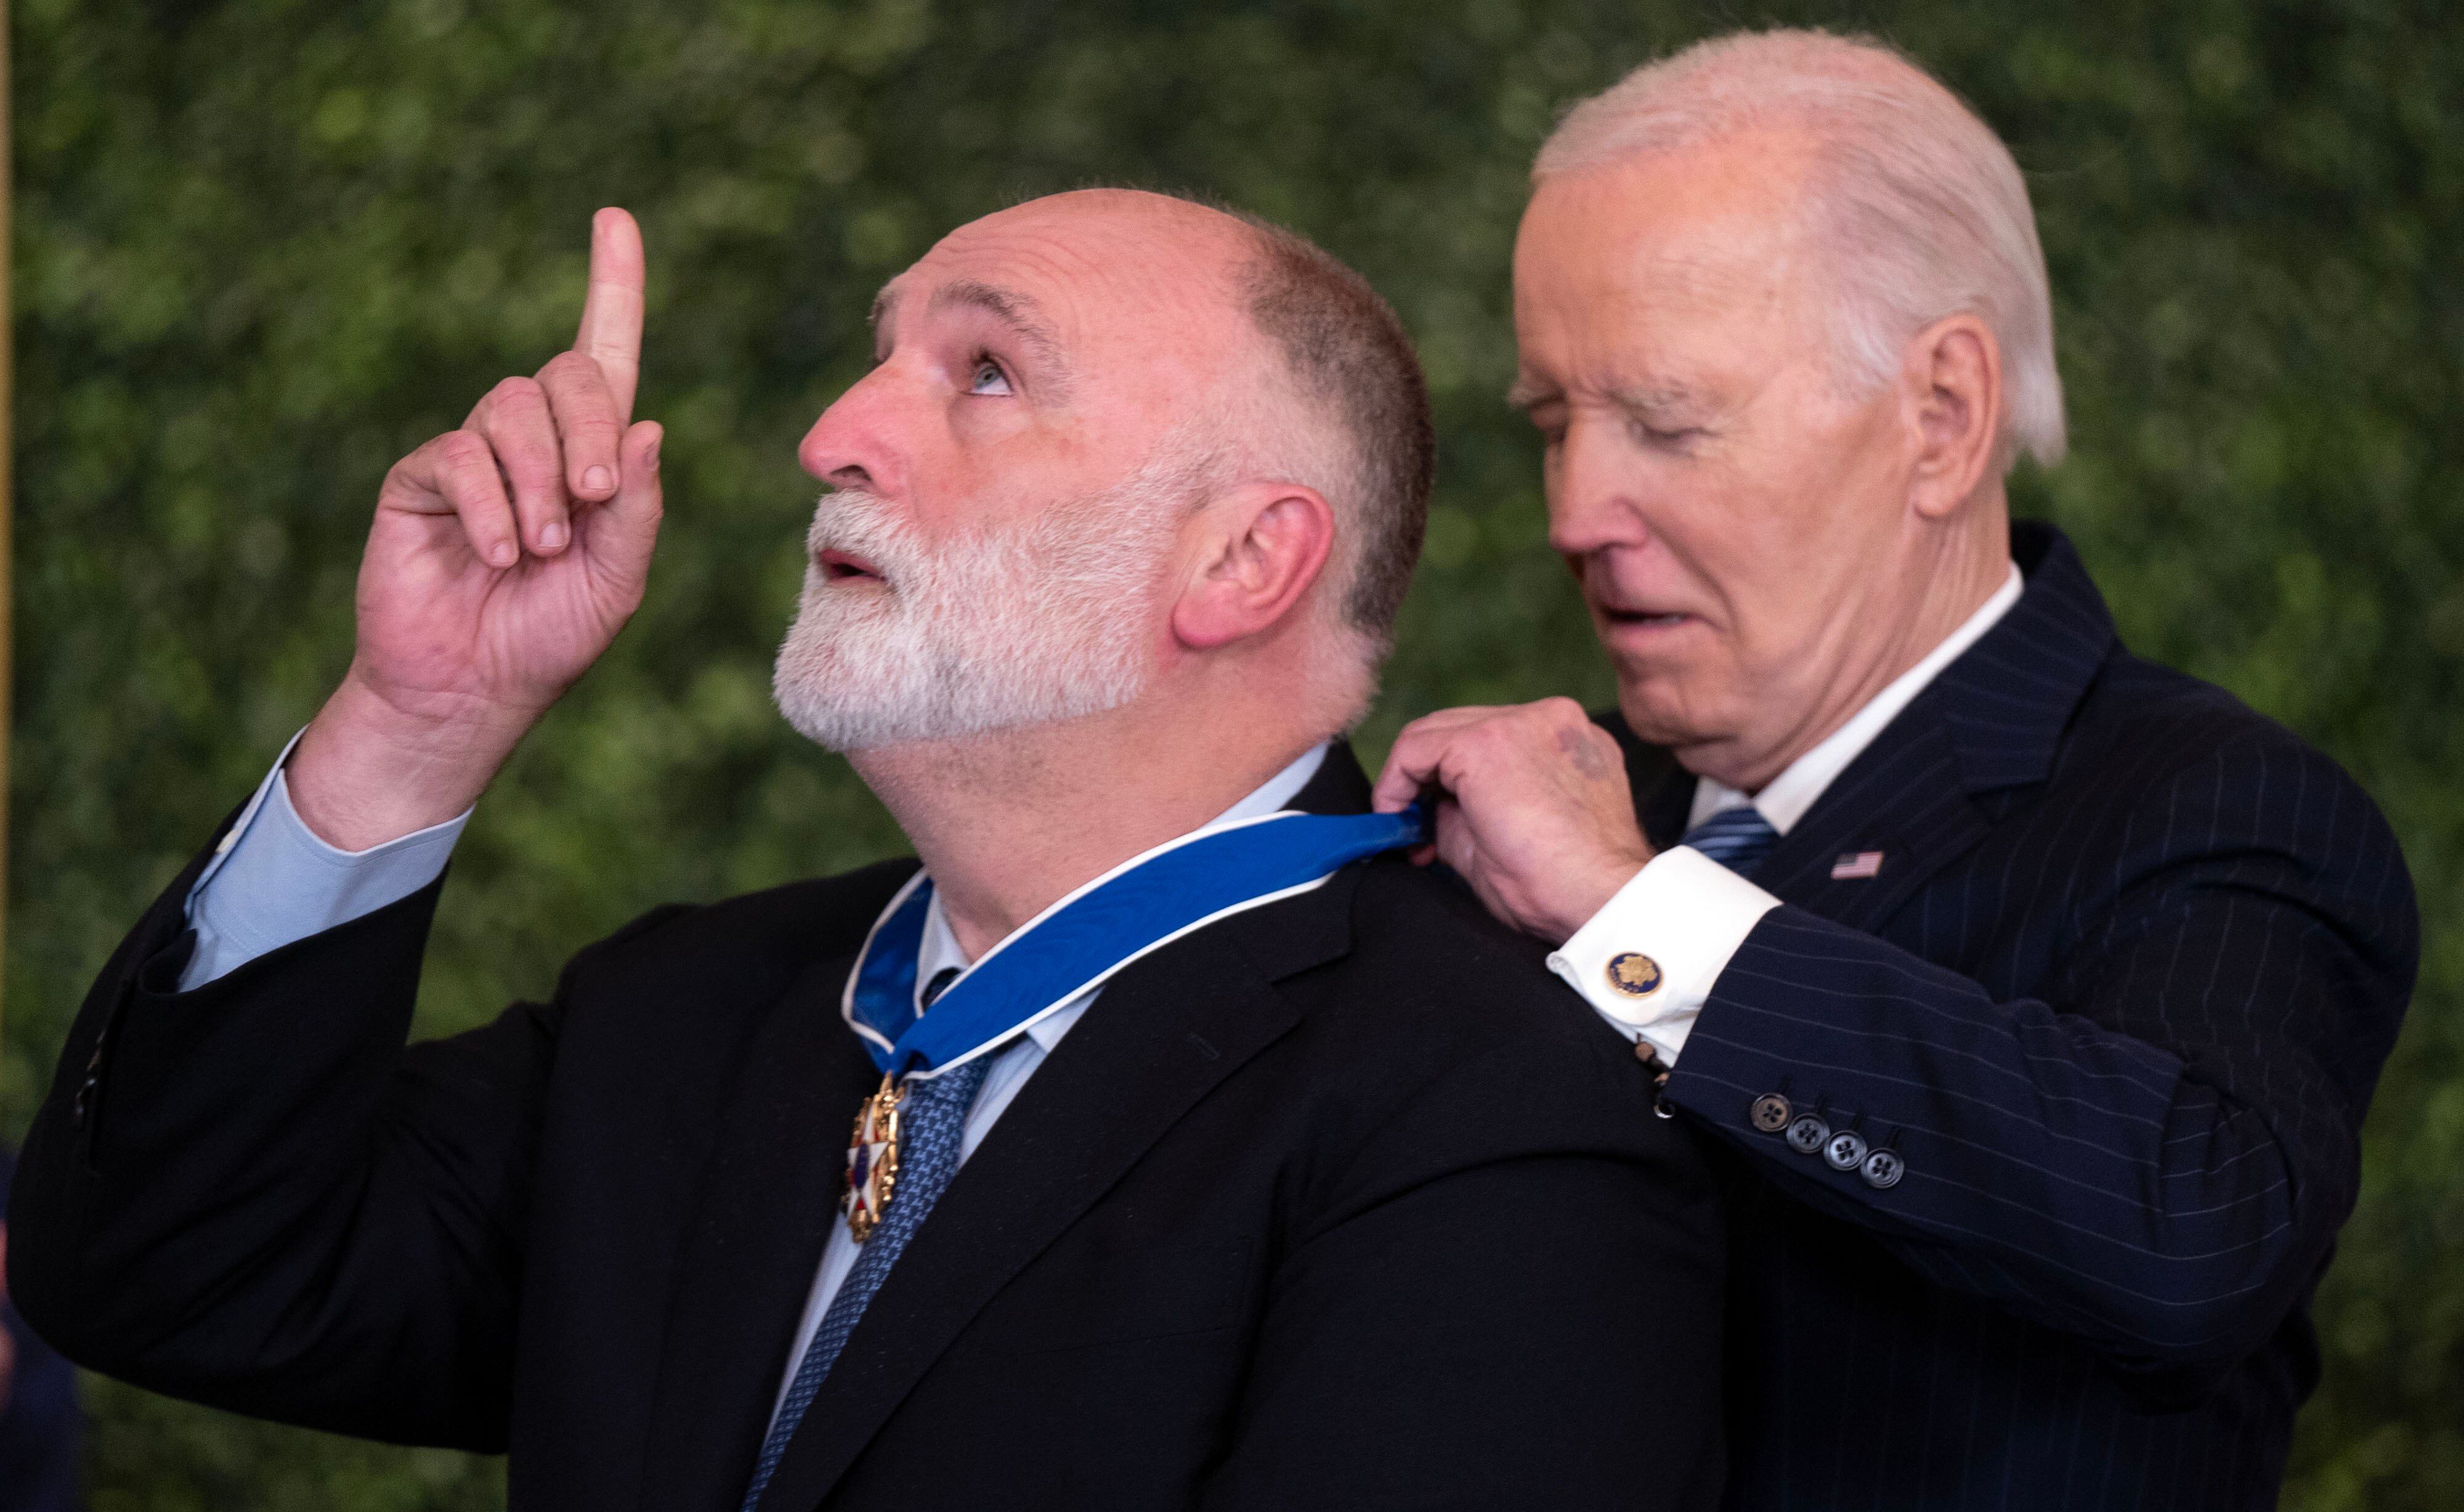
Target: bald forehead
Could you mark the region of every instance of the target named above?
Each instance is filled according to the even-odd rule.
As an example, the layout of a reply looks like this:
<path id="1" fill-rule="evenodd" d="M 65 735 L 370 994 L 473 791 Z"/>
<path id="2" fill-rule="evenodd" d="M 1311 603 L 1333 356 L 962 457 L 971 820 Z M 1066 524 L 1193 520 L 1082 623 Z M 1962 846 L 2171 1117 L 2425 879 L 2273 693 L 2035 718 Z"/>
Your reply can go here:
<path id="1" fill-rule="evenodd" d="M 944 245 L 979 238 L 1022 237 L 1133 254 L 1157 254 L 1222 271 L 1246 256 L 1253 243 L 1249 229 L 1235 216 L 1178 197 L 1138 190 L 1104 189 L 1072 191 L 1037 198 L 961 226 L 944 240 Z"/>
<path id="2" fill-rule="evenodd" d="M 961 305 L 982 310 L 1056 357 L 1174 330 L 1186 339 L 1209 331 L 1219 343 L 1242 340 L 1240 273 L 1254 254 L 1254 234 L 1237 218 L 1191 202 L 1144 191 L 1098 189 L 1043 197 L 960 226 L 882 290 L 874 304 L 875 324 L 884 324 L 920 299 L 933 308 Z"/>

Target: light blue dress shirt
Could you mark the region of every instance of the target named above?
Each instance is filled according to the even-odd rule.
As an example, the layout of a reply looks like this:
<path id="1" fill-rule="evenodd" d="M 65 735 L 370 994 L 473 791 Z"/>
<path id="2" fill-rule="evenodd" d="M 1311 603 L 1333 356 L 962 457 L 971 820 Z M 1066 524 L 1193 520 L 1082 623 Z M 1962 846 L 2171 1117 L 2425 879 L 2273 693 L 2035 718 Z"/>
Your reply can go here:
<path id="1" fill-rule="evenodd" d="M 443 872 L 455 842 L 473 811 L 363 852 L 346 852 L 329 845 L 310 830 L 291 803 L 283 771 L 296 735 L 224 837 L 187 899 L 187 917 L 198 939 L 179 980 L 180 990 L 191 990 L 283 945 L 364 916 L 420 890 Z"/>
<path id="2" fill-rule="evenodd" d="M 183 991 L 209 982 L 277 947 L 363 916 L 413 893 L 440 876 L 470 813 L 363 852 L 341 852 L 313 834 L 292 806 L 279 759 L 188 895 L 187 915 L 199 939 L 180 981 Z M 996 1054 L 963 1128 L 960 1162 L 971 1156 L 1025 1083 L 1097 997 L 1099 987 L 1042 1020 Z M 782 1401 L 797 1364 L 858 1256 L 843 1215 L 833 1227 L 778 1389 Z M 1283 809 L 1317 774 L 1330 747 L 1320 744 L 1209 823 L 1261 816 Z M 941 968 L 971 964 L 948 923 L 936 894 L 928 908 L 915 980 L 928 983 Z"/>

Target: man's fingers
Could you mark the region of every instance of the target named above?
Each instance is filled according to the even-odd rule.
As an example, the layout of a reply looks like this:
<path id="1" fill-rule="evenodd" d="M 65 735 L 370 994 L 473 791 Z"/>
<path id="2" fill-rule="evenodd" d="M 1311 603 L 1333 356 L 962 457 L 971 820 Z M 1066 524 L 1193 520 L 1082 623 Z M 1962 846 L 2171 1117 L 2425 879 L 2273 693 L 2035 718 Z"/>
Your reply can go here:
<path id="1" fill-rule="evenodd" d="M 637 386 L 644 316 L 646 260 L 638 226 L 627 211 L 612 207 L 598 211 L 593 220 L 588 288 L 573 349 L 597 363 L 611 395 L 619 423 L 629 420 Z"/>
<path id="2" fill-rule="evenodd" d="M 511 567 L 520 557 L 514 511 L 505 492 L 495 453 L 484 438 L 469 430 L 458 430 L 434 438 L 399 464 L 386 491 L 387 501 L 411 512 L 456 515 L 471 547 L 482 561 L 497 568 Z"/>
<path id="3" fill-rule="evenodd" d="M 618 452 L 626 426 L 597 362 L 580 353 L 569 351 L 559 355 L 540 370 L 536 380 L 546 397 L 561 446 L 565 489 L 574 499 L 600 501 L 615 494 L 621 475 Z"/>
<path id="4" fill-rule="evenodd" d="M 1435 828 L 1435 845 L 1438 859 L 1467 878 L 1478 875 L 1476 837 L 1467 817 L 1456 804 L 1448 802 L 1438 805 Z"/>
<path id="5" fill-rule="evenodd" d="M 542 386 L 533 379 L 508 378 L 495 387 L 474 413 L 473 429 L 487 440 L 508 482 L 523 543 L 534 555 L 549 558 L 562 550 L 571 538 L 570 510 L 557 424 Z"/>
<path id="6" fill-rule="evenodd" d="M 1382 812 L 1399 812 L 1417 799 L 1441 762 L 1443 745 L 1425 733 L 1407 726 L 1391 749 L 1373 790 L 1373 811 Z"/>
<path id="7" fill-rule="evenodd" d="M 1485 776 L 1516 766 L 1536 751 L 1573 759 L 1587 777 L 1601 766 L 1603 749 L 1608 767 L 1622 773 L 1622 757 L 1612 739 L 1592 723 L 1580 704 L 1567 698 L 1551 698 L 1521 705 L 1460 707 L 1438 711 L 1408 723 L 1400 732 L 1373 790 L 1373 805 L 1381 812 L 1401 808 L 1433 782 L 1450 789 L 1475 768 Z"/>
<path id="8" fill-rule="evenodd" d="M 1443 766 L 1464 732 L 1494 718 L 1501 711 L 1487 706 L 1465 706 L 1440 711 L 1412 722 L 1398 734 L 1373 791 L 1373 809 L 1377 812 L 1396 812 L 1411 804 L 1427 785 L 1441 778 Z"/>
<path id="9" fill-rule="evenodd" d="M 1397 812 L 1417 799 L 1436 768 L 1442 752 L 1448 716 L 1457 712 L 1450 709 L 1411 722 L 1397 735 L 1373 789 L 1373 811 Z"/>

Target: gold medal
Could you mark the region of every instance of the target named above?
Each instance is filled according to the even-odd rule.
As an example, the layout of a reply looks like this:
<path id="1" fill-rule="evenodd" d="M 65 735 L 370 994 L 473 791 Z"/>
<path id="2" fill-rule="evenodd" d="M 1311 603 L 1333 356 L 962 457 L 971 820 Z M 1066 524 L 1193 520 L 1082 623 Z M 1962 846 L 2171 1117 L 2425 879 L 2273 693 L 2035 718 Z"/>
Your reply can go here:
<path id="1" fill-rule="evenodd" d="M 870 1236 L 893 1196 L 898 1168 L 899 1108 L 907 1090 L 889 1075 L 884 1076 L 880 1089 L 862 1103 L 856 1119 L 848 1154 L 842 1207 L 851 1238 L 861 1245 Z"/>

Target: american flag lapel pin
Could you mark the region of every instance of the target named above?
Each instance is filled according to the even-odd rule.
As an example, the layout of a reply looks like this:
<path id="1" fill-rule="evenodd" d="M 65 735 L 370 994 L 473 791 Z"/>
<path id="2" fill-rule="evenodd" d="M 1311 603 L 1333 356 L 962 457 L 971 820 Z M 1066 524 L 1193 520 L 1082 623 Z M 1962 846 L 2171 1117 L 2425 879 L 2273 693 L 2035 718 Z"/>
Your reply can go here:
<path id="1" fill-rule="evenodd" d="M 1878 876 L 1884 860 L 1884 853 L 1880 850 L 1841 854 L 1835 861 L 1829 873 L 1830 878 L 1836 880 L 1858 879 L 1869 879 Z"/>

